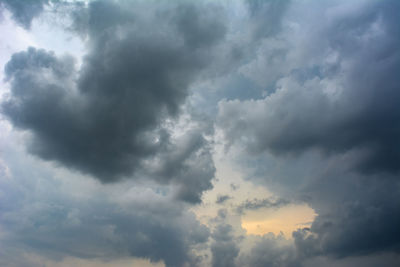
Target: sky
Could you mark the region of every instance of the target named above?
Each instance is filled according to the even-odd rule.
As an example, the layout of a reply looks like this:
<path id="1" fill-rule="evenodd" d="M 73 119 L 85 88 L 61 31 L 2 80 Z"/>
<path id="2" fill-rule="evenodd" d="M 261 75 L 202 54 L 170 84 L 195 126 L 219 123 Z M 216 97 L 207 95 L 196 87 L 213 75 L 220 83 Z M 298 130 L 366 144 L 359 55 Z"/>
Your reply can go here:
<path id="1" fill-rule="evenodd" d="M 400 260 L 400 21 L 400 1 L 394 0 L 231 0 L 170 1 L 142 0 L 0 0 L 0 265 L 7 267 L 59 267 L 70 266 L 93 267 L 127 266 L 204 267 L 239 267 L 396 266 Z"/>

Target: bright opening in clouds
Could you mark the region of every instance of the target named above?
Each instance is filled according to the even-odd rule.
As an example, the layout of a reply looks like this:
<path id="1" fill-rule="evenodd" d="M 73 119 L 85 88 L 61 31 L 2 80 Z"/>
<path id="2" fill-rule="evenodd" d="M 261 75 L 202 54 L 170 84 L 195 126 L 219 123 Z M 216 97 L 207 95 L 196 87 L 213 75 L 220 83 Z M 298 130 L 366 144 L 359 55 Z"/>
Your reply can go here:
<path id="1" fill-rule="evenodd" d="M 0 0 L 0 90 L 0 266 L 10 267 L 95 266 L 237 267 L 396 266 L 400 258 L 400 0 L 331 0 L 327 1 L 279 0 L 187 1 L 97 0 L 82 1 L 52 0 Z"/>

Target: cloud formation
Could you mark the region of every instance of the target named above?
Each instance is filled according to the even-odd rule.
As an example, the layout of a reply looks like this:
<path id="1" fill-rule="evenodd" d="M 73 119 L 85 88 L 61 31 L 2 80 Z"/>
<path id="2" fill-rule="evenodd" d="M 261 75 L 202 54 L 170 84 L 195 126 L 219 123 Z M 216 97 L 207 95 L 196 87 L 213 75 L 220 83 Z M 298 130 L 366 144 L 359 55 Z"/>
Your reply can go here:
<path id="1" fill-rule="evenodd" d="M 0 210 L 2 214 L 0 221 L 2 228 L 7 234 L 0 237 L 2 244 L 8 244 L 1 253 L 0 265 L 9 266 L 13 263 L 22 262 L 14 266 L 31 266 L 32 262 L 22 256 L 26 253 L 35 253 L 60 262 L 65 256 L 89 259 L 97 258 L 107 261 L 124 257 L 137 257 L 149 259 L 153 262 L 163 261 L 166 266 L 183 266 L 187 264 L 195 266 L 197 256 L 192 253 L 191 249 L 197 245 L 207 242 L 209 235 L 209 229 L 197 221 L 193 213 L 187 212 L 182 204 L 172 201 L 167 197 L 160 196 L 150 189 L 128 186 L 123 190 L 114 191 L 102 186 L 90 186 L 84 183 L 71 190 L 65 190 L 67 180 L 52 178 L 48 172 L 29 173 L 22 169 L 17 169 L 13 166 L 9 177 L 3 177 L 1 184 L 1 201 Z M 26 159 L 25 165 L 29 164 L 31 160 Z M 60 190 L 60 185 L 64 190 Z"/>
<path id="2" fill-rule="evenodd" d="M 342 152 L 354 149 L 366 149 L 365 159 L 360 164 L 359 168 L 364 171 L 398 171 L 398 163 L 397 145 L 399 107 L 396 86 L 398 82 L 399 58 L 396 48 L 399 43 L 396 26 L 397 20 L 392 11 L 398 7 L 398 2 L 388 1 L 383 5 L 364 4 L 362 13 L 356 14 L 341 14 L 339 10 L 325 10 L 330 17 L 328 21 L 321 24 L 315 32 L 308 36 L 305 44 L 292 50 L 284 50 L 283 62 L 288 61 L 286 69 L 276 83 L 276 91 L 262 99 L 243 101 L 224 101 L 220 103 L 220 123 L 228 138 L 242 141 L 252 150 L 258 152 L 267 150 L 276 154 L 297 153 L 309 149 L 316 148 L 328 153 Z M 294 40 L 282 33 L 282 38 L 288 38 L 287 43 L 292 47 Z M 304 54 L 293 67 L 292 57 L 299 57 Z M 315 46 L 320 48 L 316 51 L 311 51 Z M 311 27 L 308 21 L 304 27 Z M 367 63 L 376 62 L 373 66 Z M 301 28 L 299 34 L 306 29 Z M 256 123 L 263 120 L 262 124 Z"/>
<path id="3" fill-rule="evenodd" d="M 0 11 L 4 8 L 8 9 L 12 14 L 13 19 L 24 28 L 28 29 L 31 27 L 31 23 L 34 18 L 42 13 L 45 5 L 49 4 L 52 0 L 36 0 L 32 1 L 20 0 L 0 0 Z"/>
<path id="4" fill-rule="evenodd" d="M 236 266 L 261 267 L 265 266 L 280 267 L 291 267 L 302 266 L 300 261 L 297 259 L 295 250 L 294 246 L 290 245 L 282 236 L 275 236 L 271 234 L 267 234 L 257 240 L 252 248 L 248 254 L 242 255 L 239 259 L 239 264 Z"/>
<path id="5" fill-rule="evenodd" d="M 248 199 L 237 207 L 237 211 L 240 213 L 244 213 L 247 210 L 255 210 L 263 208 L 279 208 L 287 205 L 290 204 L 290 201 L 281 198 L 277 199 L 270 198 L 260 199 L 255 198 L 252 200 Z"/>
<path id="6" fill-rule="evenodd" d="M 222 223 L 216 226 L 216 228 L 212 234 L 212 237 L 214 241 L 211 245 L 212 259 L 212 267 L 222 267 L 235 266 L 235 259 L 239 253 L 239 249 L 237 245 L 237 241 L 232 233 L 233 230 L 231 225 Z"/>
<path id="7" fill-rule="evenodd" d="M 298 262 L 311 257 L 326 255 L 341 257 L 398 250 L 399 245 L 397 225 L 400 217 L 398 205 L 399 193 L 399 144 L 398 139 L 400 106 L 397 87 L 399 83 L 400 57 L 396 48 L 400 43 L 397 18 L 393 13 L 400 8 L 398 1 L 386 1 L 382 3 L 369 3 L 362 1 L 339 3 L 315 4 L 313 10 L 317 16 L 308 19 L 303 11 L 309 7 L 305 4 L 297 3 L 292 6 L 286 17 L 286 27 L 278 34 L 279 38 L 266 38 L 262 42 L 279 45 L 282 55 L 274 83 L 276 89 L 259 99 L 220 101 L 218 122 L 229 143 L 244 146 L 252 157 L 262 160 L 277 158 L 286 166 L 284 172 L 295 174 L 289 180 L 303 180 L 301 187 L 296 188 L 285 179 L 279 180 L 279 174 L 261 166 L 258 172 L 259 180 L 270 181 L 269 175 L 278 175 L 274 181 L 288 187 L 287 191 L 300 195 L 319 214 L 310 229 L 299 230 L 293 234 L 299 254 Z M 274 51 L 260 45 L 258 58 L 247 64 L 245 70 L 250 71 L 261 63 L 274 65 L 274 58 L 268 55 Z M 257 79 L 269 87 L 271 80 Z M 257 78 L 257 73 L 252 72 L 253 78 Z M 264 65 L 263 71 L 267 71 L 268 65 Z M 304 168 L 315 172 L 303 172 Z"/>
<path id="8" fill-rule="evenodd" d="M 218 195 L 215 203 L 218 204 L 222 204 L 224 203 L 230 199 L 231 199 L 231 196 L 227 195 Z"/>
<path id="9" fill-rule="evenodd" d="M 174 179 L 186 187 L 180 194 L 183 199 L 197 202 L 202 191 L 210 188 L 214 170 L 205 140 L 200 133 L 193 130 L 175 142 L 166 126 L 167 120 L 176 120 L 188 94 L 188 87 L 207 64 L 213 44 L 224 37 L 224 26 L 214 11 L 203 17 L 205 7 L 188 4 L 169 5 L 163 8 L 150 6 L 145 17 L 136 10 L 136 3 L 97 1 L 91 3 L 76 25 L 76 30 L 86 32 L 90 48 L 79 71 L 75 67 L 73 58 L 66 56 L 59 57 L 45 50 L 30 48 L 26 51 L 14 54 L 5 68 L 5 74 L 11 85 L 11 97 L 1 104 L 3 112 L 15 126 L 32 133 L 32 140 L 29 147 L 30 152 L 46 160 L 56 161 L 62 165 L 94 176 L 105 182 L 111 182 L 132 175 L 140 170 L 149 173 L 144 167 L 150 161 L 158 162 L 165 168 L 158 171 L 158 179 L 166 182 Z M 185 22 L 188 16 L 197 18 L 190 24 Z M 163 159 L 164 155 L 176 154 L 176 158 Z M 205 27 L 203 20 L 211 24 Z M 200 166 L 192 165 L 196 161 Z M 160 25 L 156 30 L 154 24 Z"/>
<path id="10" fill-rule="evenodd" d="M 400 164 L 400 100 L 399 89 L 400 57 L 399 2 L 395 0 L 378 1 L 356 0 L 315 1 L 241 0 L 227 2 L 183 1 L 164 3 L 153 1 L 96 0 L 86 3 L 69 3 L 60 15 L 66 20 L 52 26 L 81 40 L 84 51 L 82 59 L 71 48 L 71 56 L 41 48 L 31 47 L 11 55 L 4 69 L 4 90 L 1 96 L 1 114 L 8 121 L 0 120 L 2 155 L 0 159 L 0 241 L 6 248 L 0 252 L 0 265 L 21 267 L 34 264 L 26 253 L 60 262 L 67 257 L 106 260 L 128 257 L 141 258 L 171 266 L 283 266 L 292 267 L 376 265 L 389 267 L 400 258 Z M 266 208 L 275 209 L 298 203 L 309 205 L 317 215 L 313 222 L 300 223 L 291 238 L 270 233 L 260 236 L 248 234 L 242 227 L 245 213 L 251 210 L 257 222 L 268 223 Z M 7 9 L 26 35 L 35 34 L 41 26 L 29 33 L 33 19 L 47 10 L 56 11 L 55 1 L 16 1 L 0 0 L 0 7 Z M 20 146 L 26 146 L 30 158 Z"/>

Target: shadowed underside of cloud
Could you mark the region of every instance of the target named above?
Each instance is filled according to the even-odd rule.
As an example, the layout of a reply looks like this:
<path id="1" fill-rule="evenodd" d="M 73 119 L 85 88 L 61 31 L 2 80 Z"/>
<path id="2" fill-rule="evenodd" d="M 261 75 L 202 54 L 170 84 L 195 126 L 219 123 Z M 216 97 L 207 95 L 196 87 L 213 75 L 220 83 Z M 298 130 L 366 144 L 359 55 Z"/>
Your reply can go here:
<path id="1" fill-rule="evenodd" d="M 166 182 L 173 180 L 187 187 L 193 186 L 181 194 L 183 199 L 194 202 L 198 201 L 202 191 L 210 188 L 214 169 L 207 146 L 200 129 L 175 140 L 170 137 L 171 131 L 164 126 L 166 122 L 177 118 L 187 95 L 188 86 L 208 63 L 215 43 L 224 37 L 224 27 L 216 8 L 191 4 L 172 4 L 164 7 L 145 5 L 146 15 L 137 11 L 138 3 L 98 1 L 90 3 L 88 9 L 78 10 L 80 20 L 75 23 L 75 30 L 87 35 L 89 50 L 79 71 L 75 69 L 74 60 L 67 56 L 59 57 L 50 52 L 33 48 L 13 55 L 4 71 L 11 85 L 11 95 L 2 105 L 3 112 L 17 128 L 30 131 L 33 135 L 28 151 L 44 159 L 56 161 L 62 165 L 93 175 L 104 182 L 111 182 L 123 177 L 131 176 L 140 171 L 147 173 L 154 170 L 145 170 L 145 165 L 161 165 L 166 168 L 158 171 L 158 180 Z M 188 15 L 195 19 L 186 24 Z M 193 182 L 191 175 L 196 175 Z M 187 147 L 180 143 L 188 143 Z"/>
<path id="2" fill-rule="evenodd" d="M 253 247 L 248 254 L 242 255 L 239 258 L 237 266 L 254 267 L 258 267 L 271 266 L 276 267 L 297 267 L 302 266 L 300 261 L 297 259 L 296 254 L 295 247 L 291 245 L 281 236 L 276 237 L 271 234 L 267 234 L 262 237 L 258 238 Z"/>
<path id="3" fill-rule="evenodd" d="M 208 228 L 197 221 L 194 214 L 185 210 L 183 203 L 174 201 L 167 197 L 162 196 L 147 188 L 136 188 L 129 185 L 123 190 L 113 191 L 103 185 L 92 189 L 83 183 L 77 188 L 69 190 L 60 189 L 60 180 L 52 178 L 52 173 L 37 170 L 33 172 L 26 168 L 35 163 L 22 155 L 24 168 L 19 168 L 21 161 L 8 169 L 8 175 L 3 177 L 0 182 L 0 210 L 1 214 L 0 223 L 5 234 L 0 237 L 2 244 L 7 244 L 0 253 L 0 266 L 36 266 L 32 261 L 25 257 L 29 253 L 38 255 L 56 261 L 61 261 L 65 256 L 89 259 L 97 258 L 106 261 L 122 258 L 133 257 L 145 258 L 155 262 L 163 261 L 166 266 L 195 266 L 197 259 L 192 250 L 196 245 L 205 243 L 209 236 Z"/>
<path id="4" fill-rule="evenodd" d="M 235 259 L 239 253 L 239 248 L 237 244 L 237 241 L 233 235 L 233 230 L 231 225 L 227 224 L 219 224 L 216 228 L 212 234 L 212 237 L 214 241 L 211 245 L 212 259 L 212 267 L 224 267 L 235 266 Z"/>
<path id="5" fill-rule="evenodd" d="M 317 255 L 328 255 L 341 258 L 353 255 L 367 255 L 379 252 L 391 251 L 396 253 L 400 252 L 400 243 L 398 237 L 400 232 L 397 226 L 400 222 L 399 198 L 400 190 L 400 183 L 397 177 L 390 177 L 379 175 L 372 177 L 359 176 L 355 174 L 336 172 L 320 179 L 320 186 L 312 185 L 307 194 L 313 199 L 309 202 L 318 214 L 310 229 L 299 230 L 292 233 L 298 248 L 299 254 L 307 258 Z M 339 192 L 334 195 L 332 191 Z"/>
<path id="6" fill-rule="evenodd" d="M 6 156 L 10 166 L 0 166 L 0 209 L 1 241 L 8 246 L 6 252 L 0 252 L 0 265 L 26 266 L 30 263 L 18 263 L 18 255 L 25 250 L 58 260 L 66 256 L 85 258 L 116 258 L 130 256 L 165 262 L 167 266 L 194 266 L 208 264 L 214 266 L 316 266 L 320 263 L 349 266 L 354 258 L 376 257 L 400 254 L 400 140 L 400 57 L 399 2 L 395 0 L 375 2 L 362 0 L 348 1 L 245 1 L 238 6 L 249 10 L 230 10 L 230 6 L 201 2 L 178 1 L 173 3 L 100 0 L 68 7 L 73 23 L 67 30 L 81 37 L 87 49 L 79 69 L 73 57 L 35 48 L 14 54 L 5 67 L 5 76 L 11 90 L 1 104 L 1 111 L 15 127 L 28 133 L 28 151 L 41 159 L 51 161 L 69 169 L 93 176 L 103 183 L 77 201 L 76 195 L 87 188 L 75 188 L 85 180 L 76 173 L 68 173 L 79 180 L 69 192 L 65 177 L 59 181 L 37 171 L 44 166 L 29 166 L 12 157 L 12 151 Z M 300 201 L 311 206 L 318 215 L 310 227 L 293 232 L 294 245 L 282 236 L 237 237 L 235 229 L 225 221 L 212 231 L 197 221 L 185 202 L 200 203 L 203 191 L 211 189 L 215 170 L 213 159 L 213 143 L 209 141 L 210 130 L 192 116 L 190 103 L 199 108 L 196 97 L 205 99 L 208 104 L 219 103 L 215 121 L 228 145 L 246 148 L 237 160 L 248 169 L 254 168 L 256 175 L 249 175 L 271 188 L 277 184 L 286 190 L 276 191 L 276 198 L 249 199 L 237 207 L 238 213 L 265 208 L 277 208 Z M 51 1 L 16 1 L 0 0 L 0 6 L 9 10 L 16 21 L 26 29 Z M 223 84 L 237 87 L 202 91 L 192 89 L 200 82 L 217 86 Z M 132 191 L 112 188 L 117 180 L 133 187 Z M 227 195 L 218 195 L 216 203 L 223 204 L 231 198 Z M 255 86 L 257 93 L 242 92 L 247 86 Z M 212 255 L 209 262 L 200 256 L 205 250 Z M 243 249 L 241 242 L 248 244 L 253 241 L 251 248 Z M 229 220 L 226 210 L 218 219 Z M 241 186 L 231 185 L 233 192 Z"/>
<path id="7" fill-rule="evenodd" d="M 8 9 L 12 14 L 13 19 L 19 24 L 28 30 L 30 28 L 33 18 L 41 14 L 43 10 L 45 5 L 50 3 L 49 2 L 53 0 L 0 0 L 0 13 L 2 8 Z"/>
<path id="8" fill-rule="evenodd" d="M 275 83 L 276 90 L 261 99 L 221 101 L 219 105 L 218 123 L 230 144 L 244 145 L 252 157 L 269 158 L 274 157 L 286 164 L 285 168 L 293 174 L 292 180 L 304 179 L 303 186 L 296 188 L 277 176 L 274 181 L 288 187 L 288 191 L 304 195 L 306 200 L 318 215 L 311 228 L 300 230 L 294 233 L 299 262 L 318 255 L 329 255 L 335 257 L 370 254 L 388 251 L 399 252 L 400 244 L 398 226 L 400 219 L 400 182 L 399 178 L 400 172 L 400 99 L 399 90 L 400 54 L 397 48 L 400 44 L 399 19 L 396 14 L 400 9 L 399 1 L 387 1 L 376 3 L 361 1 L 346 3 L 339 1 L 335 3 L 314 4 L 313 9 L 314 18 L 304 17 L 309 6 L 301 3 L 293 4 L 287 14 L 285 26 L 278 35 L 282 50 L 282 68 Z M 260 46 L 258 58 L 246 66 L 251 69 L 263 62 L 274 68 L 274 60 L 268 53 L 275 52 Z M 301 160 L 317 150 L 319 160 L 301 165 L 289 165 L 297 160 Z M 270 181 L 270 170 L 264 168 L 265 181 Z M 303 168 L 319 171 L 304 174 Z M 265 44 L 277 40 L 265 39 Z"/>

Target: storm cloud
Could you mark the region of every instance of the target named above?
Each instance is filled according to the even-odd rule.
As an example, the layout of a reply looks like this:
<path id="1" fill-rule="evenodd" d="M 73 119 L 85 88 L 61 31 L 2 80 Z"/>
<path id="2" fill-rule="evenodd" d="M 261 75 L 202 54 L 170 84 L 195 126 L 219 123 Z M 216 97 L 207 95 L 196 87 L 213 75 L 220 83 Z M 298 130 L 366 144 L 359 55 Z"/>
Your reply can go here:
<path id="1" fill-rule="evenodd" d="M 134 4 L 103 1 L 91 2 L 75 26 L 76 30 L 87 34 L 89 50 L 80 69 L 76 68 L 73 57 L 67 56 L 58 56 L 48 51 L 32 48 L 14 55 L 5 68 L 6 79 L 11 83 L 11 95 L 2 105 L 3 112 L 15 126 L 33 133 L 28 151 L 44 159 L 55 161 L 69 168 L 93 175 L 104 182 L 111 182 L 131 175 L 139 169 L 143 170 L 148 161 L 163 161 L 157 157 L 162 154 L 178 150 L 176 160 L 170 158 L 165 170 L 159 170 L 160 179 L 183 182 L 186 178 L 181 175 L 196 175 L 196 181 L 184 184 L 194 187 L 181 193 L 183 198 L 198 202 L 199 192 L 190 197 L 191 191 L 210 189 L 213 172 L 213 164 L 207 151 L 205 140 L 200 133 L 193 133 L 193 138 L 186 136 L 182 138 L 194 143 L 184 147 L 176 145 L 170 136 L 171 132 L 165 125 L 168 120 L 177 120 L 188 93 L 188 87 L 208 63 L 213 44 L 224 37 L 224 25 L 215 12 L 210 12 L 205 19 L 202 12 L 208 8 L 189 4 L 167 6 L 163 9 L 149 5 L 148 16 L 141 16 Z M 182 167 L 190 168 L 188 161 L 192 157 L 198 157 L 198 163 L 204 165 L 196 170 L 177 170 Z M 190 25 L 184 22 L 187 16 L 197 17 Z M 212 27 L 205 27 L 202 20 L 212 23 Z M 202 38 L 194 40 L 193 34 Z M 152 25 L 157 24 L 157 29 Z"/>
<path id="2" fill-rule="evenodd" d="M 286 167 L 294 176 L 288 179 L 302 181 L 290 183 L 285 180 L 279 180 L 279 173 L 261 167 L 257 172 L 258 182 L 264 177 L 267 182 L 271 174 L 278 175 L 274 182 L 290 188 L 286 191 L 301 195 L 318 214 L 310 229 L 300 230 L 294 233 L 297 251 L 306 258 L 323 255 L 342 257 L 386 251 L 398 251 L 399 243 L 397 226 L 399 219 L 399 145 L 400 105 L 398 91 L 400 65 L 398 17 L 393 14 L 400 9 L 398 1 L 387 1 L 380 3 L 360 1 L 345 3 L 315 5 L 314 11 L 317 16 L 309 19 L 301 15 L 308 6 L 300 3 L 294 4 L 288 13 L 286 19 L 300 26 L 284 29 L 279 33 L 282 52 L 282 64 L 278 63 L 279 72 L 273 84 L 275 89 L 261 99 L 220 101 L 218 122 L 228 140 L 228 145 L 237 144 L 245 147 L 251 157 L 259 158 L 253 166 L 257 169 L 263 159 L 278 158 Z M 274 60 L 261 52 L 259 58 L 246 66 L 246 72 L 263 62 L 274 67 Z M 269 80 L 258 79 L 270 87 Z M 292 187 L 296 184 L 302 184 L 299 188 Z M 271 52 L 260 47 L 260 51 Z M 304 172 L 304 168 L 315 172 Z"/>
<path id="3" fill-rule="evenodd" d="M 52 0 L 37 0 L 33 1 L 19 0 L 0 0 L 0 12 L 2 11 L 1 9 L 5 8 L 10 11 L 14 20 L 23 27 L 27 29 L 31 28 L 31 23 L 34 18 L 42 13 L 45 5 L 49 4 Z"/>
<path id="4" fill-rule="evenodd" d="M 397 100 L 399 78 L 397 74 L 400 68 L 397 47 L 400 41 L 396 25 L 399 21 L 392 11 L 399 8 L 397 1 L 387 1 L 382 5 L 363 4 L 365 11 L 359 14 L 341 14 L 339 10 L 332 10 L 328 21 L 320 25 L 313 35 L 308 35 L 304 45 L 291 51 L 285 51 L 286 56 L 281 59 L 288 62 L 285 72 L 281 73 L 282 77 L 276 81 L 276 91 L 261 99 L 240 102 L 236 101 L 224 101 L 220 103 L 220 124 L 226 131 L 227 137 L 236 140 L 242 140 L 252 151 L 259 152 L 267 150 L 277 154 L 298 153 L 308 149 L 316 148 L 328 153 L 338 153 L 354 149 L 366 149 L 365 159 L 360 164 L 360 169 L 366 171 L 398 171 L 399 161 L 397 137 L 399 133 L 399 106 Z M 300 57 L 300 53 L 305 54 L 296 65 L 292 66 L 291 57 Z M 305 27 L 309 27 L 311 22 L 306 21 Z M 311 51 L 315 46 L 320 48 L 316 51 Z M 289 35 L 287 42 L 292 42 Z"/>
<path id="5" fill-rule="evenodd" d="M 222 267 L 235 266 L 235 259 L 239 253 L 239 249 L 237 245 L 237 239 L 232 235 L 233 230 L 231 225 L 222 223 L 218 225 L 212 234 L 214 241 L 211 245 L 212 259 L 212 266 L 217 267 L 221 266 Z"/>
<path id="6" fill-rule="evenodd" d="M 7 234 L 0 237 L 2 244 L 8 244 L 1 253 L 0 264 L 4 266 L 32 266 L 33 262 L 25 254 L 37 253 L 43 257 L 60 262 L 65 256 L 87 259 L 98 259 L 109 261 L 123 257 L 133 257 L 146 258 L 153 262 L 164 262 L 166 266 L 183 266 L 187 264 L 195 266 L 197 257 L 191 251 L 196 245 L 206 243 L 210 234 L 208 228 L 197 221 L 193 213 L 186 211 L 183 203 L 173 201 L 168 196 L 164 197 L 149 188 L 125 184 L 122 190 L 114 190 L 106 185 L 81 183 L 77 188 L 70 180 L 83 179 L 78 177 L 55 177 L 56 173 L 46 170 L 37 171 L 33 173 L 17 164 L 8 164 L 7 172 L 3 172 L 1 183 L 0 225 Z M 32 159 L 19 155 L 23 159 L 25 168 L 35 163 Z M 19 152 L 8 150 L 11 155 Z M 68 191 L 68 183 L 71 187 Z"/>
<path id="7" fill-rule="evenodd" d="M 5 248 L 0 253 L 0 265 L 20 267 L 64 264 L 66 259 L 83 259 L 107 262 L 124 258 L 145 259 L 171 267 L 275 266 L 298 267 L 329 266 L 390 266 L 400 258 L 400 90 L 400 18 L 400 2 L 395 0 L 377 1 L 360 0 L 310 1 L 247 0 L 227 1 L 157 1 L 97 0 L 84 2 L 0 0 L 1 11 L 6 9 L 7 33 L 18 35 L 18 47 L 5 42 L 4 71 L 1 94 L 0 143 L 0 240 Z M 75 40 L 70 50 L 63 47 L 62 38 Z"/>
<path id="8" fill-rule="evenodd" d="M 291 245 L 281 236 L 275 236 L 271 234 L 267 234 L 257 240 L 253 246 L 248 254 L 241 255 L 238 266 L 245 266 L 260 267 L 267 266 L 276 267 L 280 266 L 283 267 L 295 267 L 302 266 L 301 263 L 296 256 L 296 252 L 295 247 Z"/>

